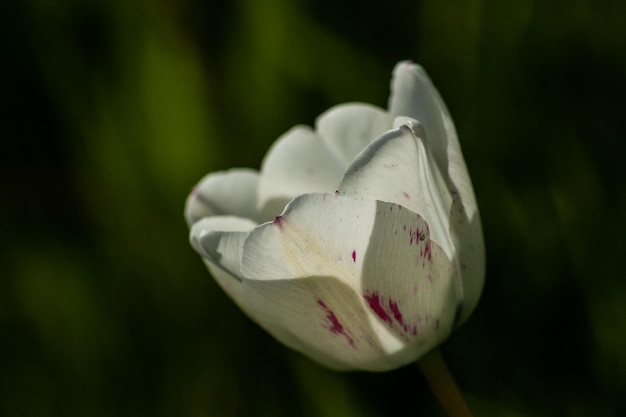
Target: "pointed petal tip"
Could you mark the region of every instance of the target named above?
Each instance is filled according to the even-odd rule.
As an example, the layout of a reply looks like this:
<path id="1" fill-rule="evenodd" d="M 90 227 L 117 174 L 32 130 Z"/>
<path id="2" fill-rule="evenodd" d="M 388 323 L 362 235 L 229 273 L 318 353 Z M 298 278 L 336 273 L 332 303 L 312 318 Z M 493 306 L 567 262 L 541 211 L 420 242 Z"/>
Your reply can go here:
<path id="1" fill-rule="evenodd" d="M 397 63 L 394 68 L 393 73 L 394 77 L 408 75 L 413 74 L 421 77 L 426 76 L 426 72 L 422 66 L 416 63 L 411 60 L 405 60 Z"/>
<path id="2" fill-rule="evenodd" d="M 409 116 L 419 120 L 427 124 L 430 129 L 431 119 L 433 115 L 429 113 L 433 97 L 437 94 L 432 82 L 424 70 L 421 66 L 410 61 L 401 61 L 396 66 L 393 71 L 391 83 L 391 93 L 388 106 L 390 113 L 394 116 Z"/>

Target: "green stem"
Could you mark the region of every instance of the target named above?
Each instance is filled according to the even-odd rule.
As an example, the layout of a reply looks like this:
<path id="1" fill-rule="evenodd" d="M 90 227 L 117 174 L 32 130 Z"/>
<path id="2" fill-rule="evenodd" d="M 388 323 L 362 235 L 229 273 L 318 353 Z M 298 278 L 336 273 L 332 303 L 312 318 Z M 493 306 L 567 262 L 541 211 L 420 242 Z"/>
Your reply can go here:
<path id="1" fill-rule="evenodd" d="M 419 360 L 417 364 L 428 383 L 433 393 L 449 417 L 472 417 L 472 413 L 463 398 L 445 362 L 438 349 L 434 349 Z"/>

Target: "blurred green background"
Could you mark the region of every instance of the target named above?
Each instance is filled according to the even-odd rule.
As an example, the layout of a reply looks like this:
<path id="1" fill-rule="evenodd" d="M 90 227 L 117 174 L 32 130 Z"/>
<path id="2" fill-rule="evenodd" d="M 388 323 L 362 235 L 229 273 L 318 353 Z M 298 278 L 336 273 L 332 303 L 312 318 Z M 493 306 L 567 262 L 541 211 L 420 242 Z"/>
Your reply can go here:
<path id="1" fill-rule="evenodd" d="M 379 374 L 329 372 L 278 344 L 249 320 L 221 292 L 189 246 L 182 211 L 187 192 L 204 173 L 234 166 L 258 167 L 264 153 L 277 136 L 296 123 L 311 124 L 324 109 L 344 101 L 365 101 L 386 107 L 391 68 L 401 59 L 412 59 L 426 67 L 454 116 L 482 211 L 488 254 L 488 276 L 483 298 L 474 316 L 441 348 L 477 416 L 626 416 L 626 166 L 626 2 L 587 0 L 560 2 L 532 0 L 406 1 L 363 2 L 327 0 L 146 1 L 105 0 L 5 0 L 0 33 L 2 72 L 0 199 L 0 417 L 61 416 L 443 416 L 415 367 Z"/>

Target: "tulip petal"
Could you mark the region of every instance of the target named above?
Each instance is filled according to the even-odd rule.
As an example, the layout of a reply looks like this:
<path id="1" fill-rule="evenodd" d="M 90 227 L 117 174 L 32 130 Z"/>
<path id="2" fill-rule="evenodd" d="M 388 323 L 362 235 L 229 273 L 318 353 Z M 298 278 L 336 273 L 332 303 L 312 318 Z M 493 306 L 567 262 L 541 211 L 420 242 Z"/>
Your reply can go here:
<path id="1" fill-rule="evenodd" d="M 418 120 L 425 128 L 428 140 L 427 145 L 431 151 L 445 179 L 457 189 L 470 220 L 477 214 L 477 206 L 470 179 L 462 153 L 453 121 L 443 99 L 422 67 L 409 61 L 405 61 L 397 64 L 393 72 L 393 77 L 391 85 L 391 93 L 389 101 L 389 110 L 392 116 L 406 116 Z"/>
<path id="2" fill-rule="evenodd" d="M 455 313 L 456 299 L 452 266 L 440 247 L 431 240 L 426 222 L 417 214 L 395 204 L 363 198 L 324 194 L 310 194 L 297 197 L 274 222 L 261 225 L 252 232 L 244 244 L 242 259 L 243 286 L 249 289 L 248 298 L 252 310 L 257 311 L 260 320 L 271 323 L 266 329 L 282 342 L 335 369 L 362 369 L 376 371 L 392 369 L 412 361 L 436 345 L 449 334 Z"/>
<path id="3" fill-rule="evenodd" d="M 302 126 L 296 126 L 287 132 L 274 143 L 262 163 L 259 185 L 259 196 L 258 205 L 262 212 L 272 217 L 282 212 L 287 202 L 301 194 L 312 192 L 333 192 L 340 181 L 345 168 L 320 137 L 308 127 Z"/>
<path id="4" fill-rule="evenodd" d="M 258 178 L 258 173 L 250 169 L 232 169 L 227 171 L 212 173 L 205 176 L 195 187 L 187 199 L 185 207 L 185 218 L 189 226 L 193 224 L 204 217 L 223 215 L 231 215 L 254 220 L 258 223 L 262 221 L 260 213 L 256 209 Z"/>
<path id="5" fill-rule="evenodd" d="M 193 225 L 190 232 L 190 241 L 195 250 L 201 255 L 205 264 L 217 282 L 233 301 L 249 314 L 244 288 L 241 282 L 240 265 L 243 244 L 249 233 L 257 224 L 247 219 L 228 216 L 216 216 L 202 219 Z"/>
<path id="6" fill-rule="evenodd" d="M 319 274 L 301 279 L 264 281 L 260 280 L 243 280 L 246 291 L 248 307 L 253 312 L 251 317 L 280 342 L 291 348 L 308 356 L 324 366 L 337 370 L 347 370 L 362 369 L 374 371 L 381 371 L 398 367 L 397 361 L 383 349 L 370 322 L 370 316 L 365 307 L 359 294 L 350 287 L 336 278 Z"/>
<path id="7" fill-rule="evenodd" d="M 459 196 L 455 193 L 453 199 L 450 220 L 450 232 L 453 243 L 456 249 L 456 256 L 463 283 L 463 303 L 458 320 L 458 324 L 462 324 L 470 315 L 476 306 L 480 298 L 484 284 L 485 276 L 485 253 L 480 216 L 476 215 L 470 220 L 463 205 Z"/>
<path id="8" fill-rule="evenodd" d="M 190 234 L 190 240 L 193 247 L 202 257 L 204 263 L 218 284 L 245 314 L 267 330 L 271 328 L 271 318 L 259 313 L 255 305 L 249 301 L 250 292 L 242 283 L 240 267 L 242 252 L 245 240 L 256 224 L 245 219 L 228 216 L 218 216 L 203 219 L 193 225 Z M 291 345 L 298 342 L 289 333 L 283 333 L 279 336 L 285 343 Z"/>
<path id="9" fill-rule="evenodd" d="M 453 196 L 453 202 L 450 212 L 450 235 L 457 252 L 457 257 L 463 281 L 465 299 L 459 322 L 463 322 L 469 315 L 478 301 L 483 286 L 485 273 L 484 246 L 481 222 L 473 189 L 452 119 L 444 102 L 423 68 L 410 62 L 401 62 L 394 69 L 389 107 L 390 112 L 396 116 L 408 116 L 418 120 L 425 126 L 427 137 L 427 146 L 432 152 Z"/>
<path id="10" fill-rule="evenodd" d="M 244 241 L 250 230 L 256 227 L 256 223 L 248 219 L 231 216 L 214 216 L 201 219 L 192 226 L 190 233 L 190 241 L 195 250 L 204 258 L 219 268 L 230 274 L 236 279 L 240 281 L 240 269 L 241 253 Z"/>
<path id="11" fill-rule="evenodd" d="M 424 145 L 424 133 L 421 125 L 413 120 L 409 120 L 406 124 L 381 136 L 362 152 L 348 169 L 338 190 L 343 195 L 364 196 L 368 198 L 399 204 L 420 215 L 429 226 L 432 239 L 442 247 L 451 260 L 454 252 L 449 234 L 449 212 L 452 200 L 450 194 L 438 168 L 431 155 Z"/>
<path id="12" fill-rule="evenodd" d="M 316 121 L 316 131 L 339 157 L 346 168 L 363 149 L 377 137 L 391 128 L 394 119 L 387 112 L 373 105 L 356 103 L 338 105 L 321 114 Z"/>

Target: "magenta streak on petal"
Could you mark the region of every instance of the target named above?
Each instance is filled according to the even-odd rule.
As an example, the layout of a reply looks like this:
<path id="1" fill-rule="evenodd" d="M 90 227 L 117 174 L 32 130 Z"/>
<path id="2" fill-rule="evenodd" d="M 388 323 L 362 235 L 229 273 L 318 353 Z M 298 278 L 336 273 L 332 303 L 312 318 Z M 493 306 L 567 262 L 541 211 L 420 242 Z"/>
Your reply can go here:
<path id="1" fill-rule="evenodd" d="M 410 199 L 410 195 L 406 192 L 403 192 L 402 194 L 406 199 Z"/>
<path id="2" fill-rule="evenodd" d="M 332 332 L 336 334 L 340 334 L 344 332 L 344 328 L 343 326 L 339 321 L 334 313 L 329 309 L 328 308 L 324 302 L 320 300 L 316 301 L 325 311 L 327 315 L 327 317 L 332 325 L 330 329 L 331 331 Z"/>
<path id="3" fill-rule="evenodd" d="M 391 311 L 395 319 L 405 332 L 410 333 L 414 336 L 417 334 L 417 330 L 416 326 L 410 326 L 406 323 L 405 323 L 401 312 L 397 303 L 393 300 L 389 300 L 388 304 Z"/>
<path id="4" fill-rule="evenodd" d="M 330 321 L 331 327 L 328 329 L 334 334 L 339 334 L 344 336 L 352 347 L 355 347 L 354 341 L 340 322 L 332 310 L 329 309 L 325 303 L 321 300 L 317 300 L 317 304 L 323 309 L 326 314 L 326 318 Z"/>
<path id="5" fill-rule="evenodd" d="M 391 325 L 392 323 L 392 319 L 383 307 L 381 303 L 379 293 L 375 292 L 364 296 L 370 307 L 384 322 Z"/>
<path id="6" fill-rule="evenodd" d="M 430 242 L 425 243 L 424 252 L 423 256 L 427 257 L 428 261 L 432 260 L 432 254 Z"/>
<path id="7" fill-rule="evenodd" d="M 389 300 L 388 303 L 390 309 L 395 319 L 399 324 L 403 325 L 403 317 L 396 302 L 392 300 Z"/>
<path id="8" fill-rule="evenodd" d="M 353 262 L 357 263 L 356 262 L 356 252 L 354 249 L 352 252 L 352 256 Z"/>
<path id="9" fill-rule="evenodd" d="M 408 337 L 409 334 L 413 336 L 417 336 L 417 326 L 406 323 L 399 307 L 398 303 L 394 300 L 389 299 L 385 307 L 384 299 L 386 298 L 380 296 L 378 292 L 374 292 L 364 296 L 370 307 L 384 322 L 394 328 L 399 329 L 395 326 L 399 325 L 400 329 L 404 332 L 405 336 L 403 337 Z M 397 325 L 394 324 L 394 319 L 397 324 Z"/>

